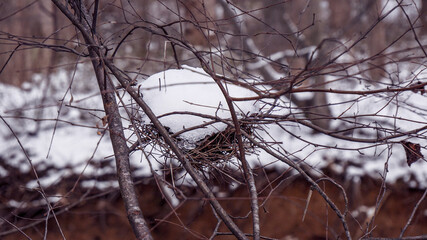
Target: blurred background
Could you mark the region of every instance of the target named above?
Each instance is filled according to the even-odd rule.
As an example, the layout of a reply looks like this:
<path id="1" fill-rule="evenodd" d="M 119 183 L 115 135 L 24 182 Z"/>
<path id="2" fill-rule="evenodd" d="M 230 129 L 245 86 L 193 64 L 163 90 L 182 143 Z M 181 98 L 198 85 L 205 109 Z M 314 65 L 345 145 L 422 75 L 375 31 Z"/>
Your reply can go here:
<path id="1" fill-rule="evenodd" d="M 331 182 L 319 180 L 320 184 L 341 209 L 350 208 L 348 219 L 353 237 L 398 237 L 407 223 L 411 220 L 404 236 L 426 236 L 427 204 L 425 199 L 427 183 L 426 161 L 423 156 L 410 168 L 407 163 L 408 156 L 399 141 L 407 140 L 420 145 L 420 151 L 426 156 L 426 139 L 427 111 L 425 100 L 426 65 L 427 2 L 419 0 L 392 1 L 384 0 L 305 0 L 235 1 L 231 4 L 218 0 L 162 0 L 122 1 L 100 1 L 96 30 L 114 63 L 133 79 L 140 82 L 155 73 L 184 66 L 201 67 L 195 52 L 211 63 L 219 73 L 234 79 L 246 79 L 260 91 L 271 92 L 280 91 L 292 82 L 302 91 L 272 103 L 267 100 L 262 104 L 281 106 L 297 120 L 286 123 L 286 130 L 276 128 L 262 129 L 261 137 L 273 143 L 294 142 L 285 146 L 284 154 L 297 162 L 307 162 L 307 172 L 314 178 L 321 179 L 326 176 L 340 184 L 350 200 L 348 206 L 340 189 Z M 111 147 L 105 127 L 102 103 L 82 36 L 64 15 L 48 0 L 0 1 L 0 114 L 6 120 L 0 123 L 1 142 L 0 157 L 0 239 L 7 239 L 88 239 L 133 239 L 120 197 Z M 344 237 L 339 220 L 318 194 L 314 193 L 310 205 L 305 204 L 311 187 L 303 178 L 286 167 L 275 164 L 277 160 L 260 161 L 262 154 L 253 154 L 254 171 L 262 205 L 262 233 L 272 239 L 339 239 Z M 160 239 L 205 239 L 210 237 L 218 222 L 207 203 L 192 184 L 179 184 L 178 205 L 171 204 L 166 193 L 159 191 L 158 181 L 140 159 L 134 156 L 132 166 L 143 211 L 154 237 Z M 221 176 L 209 183 L 231 216 L 245 216 L 250 208 L 244 180 L 238 173 L 230 171 L 231 180 Z M 402 93 L 357 94 L 348 98 L 310 89 L 369 90 L 407 87 L 424 83 L 420 88 Z M 57 215 L 53 216 L 37 186 L 36 171 Z M 332 138 L 332 134 L 363 139 L 386 139 L 381 142 L 355 141 L 344 144 L 344 138 Z M 235 220 L 243 230 L 250 232 L 251 221 L 243 218 Z M 83 1 L 92 12 L 95 1 Z M 365 110 L 373 106 L 375 114 L 365 116 Z M 226 233 L 214 239 L 235 239 Z M 335 121 L 346 116 L 354 116 L 355 120 Z M 387 139 L 391 134 L 401 134 L 401 139 Z M 298 120 L 307 120 L 310 125 L 299 125 Z M 301 221 L 307 205 L 309 209 L 306 219 Z M 174 177 L 164 173 L 165 179 L 172 182 Z M 18 145 L 16 139 L 22 140 L 23 148 Z M 34 166 L 30 165 L 26 155 L 30 157 Z M 221 225 L 223 232 L 229 231 Z"/>

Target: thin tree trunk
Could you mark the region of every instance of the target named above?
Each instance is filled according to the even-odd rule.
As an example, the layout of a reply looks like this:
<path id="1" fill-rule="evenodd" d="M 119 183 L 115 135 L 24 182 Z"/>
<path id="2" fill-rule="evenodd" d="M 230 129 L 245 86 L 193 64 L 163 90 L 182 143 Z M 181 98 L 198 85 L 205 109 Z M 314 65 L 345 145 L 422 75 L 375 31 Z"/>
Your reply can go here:
<path id="1" fill-rule="evenodd" d="M 137 239 L 144 239 L 149 240 L 153 239 L 143 216 L 134 187 L 134 183 L 130 172 L 129 155 L 129 149 L 126 142 L 118 106 L 115 97 L 115 89 L 111 82 L 107 77 L 102 58 L 98 45 L 94 45 L 94 39 L 87 34 L 91 28 L 85 20 L 89 20 L 88 22 L 92 23 L 91 17 L 88 13 L 84 5 L 74 2 L 73 9 L 81 16 L 85 18 L 77 18 L 63 5 L 57 0 L 52 0 L 53 2 L 74 25 L 82 31 L 85 41 L 88 45 L 88 49 L 101 93 L 103 103 L 108 122 L 108 127 L 112 144 L 117 167 L 117 172 L 121 193 L 125 206 L 128 218 Z"/>

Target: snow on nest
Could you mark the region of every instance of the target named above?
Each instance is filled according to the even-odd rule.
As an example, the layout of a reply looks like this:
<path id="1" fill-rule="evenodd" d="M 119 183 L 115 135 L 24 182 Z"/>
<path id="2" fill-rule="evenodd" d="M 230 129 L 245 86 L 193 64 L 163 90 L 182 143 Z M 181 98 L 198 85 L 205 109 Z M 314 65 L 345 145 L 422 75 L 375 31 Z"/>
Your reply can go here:
<path id="1" fill-rule="evenodd" d="M 223 119 L 231 119 L 230 112 L 223 94 L 218 86 L 215 82 L 203 69 L 184 66 L 184 69 L 172 69 L 157 73 L 142 81 L 140 85 L 143 94 L 143 98 L 157 116 L 178 112 L 193 112 Z M 188 114 L 182 114 L 178 113 L 165 116 L 158 120 L 173 133 L 178 132 L 182 130 L 201 125 L 212 120 L 212 119 L 205 118 Z M 189 131 L 180 134 L 180 137 L 191 143 L 198 141 L 211 134 L 224 130 L 228 126 L 224 123 L 219 122 L 204 127 Z M 236 111 L 240 117 L 257 111 L 257 106 L 255 102 L 251 101 L 234 103 Z M 256 94 L 242 87 L 227 83 L 226 87 L 231 97 L 243 97 L 254 96 Z"/>

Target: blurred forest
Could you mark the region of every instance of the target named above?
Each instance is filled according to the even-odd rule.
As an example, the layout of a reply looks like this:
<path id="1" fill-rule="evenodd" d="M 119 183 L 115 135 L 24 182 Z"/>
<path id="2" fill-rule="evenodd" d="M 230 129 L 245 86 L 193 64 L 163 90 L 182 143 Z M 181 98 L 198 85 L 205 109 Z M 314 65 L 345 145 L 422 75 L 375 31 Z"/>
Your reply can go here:
<path id="1" fill-rule="evenodd" d="M 292 74 L 297 74 L 305 65 L 306 57 L 292 54 L 292 50 L 325 44 L 336 50 L 340 44 L 359 38 L 393 5 L 393 1 L 375 0 L 338 1 L 329 0 L 309 1 L 274 1 L 238 1 L 239 6 L 243 9 L 255 9 L 247 20 L 248 33 L 257 33 L 252 36 L 256 44 L 262 47 L 263 54 L 267 56 L 280 51 L 291 50 L 286 59 Z M 1 64 L 4 68 L 0 77 L 1 82 L 19 86 L 22 82 L 30 81 L 33 73 L 48 73 L 75 64 L 75 59 L 73 55 L 42 48 L 36 42 L 41 42 L 58 46 L 66 43 L 73 44 L 76 32 L 67 20 L 51 2 L 46 0 L 34 1 L 29 0 L 11 1 L 2 0 L 0 4 L 1 24 Z M 101 13 L 99 17 L 100 26 L 98 31 L 105 33 L 107 46 L 116 46 L 128 29 L 123 24 L 125 20 L 120 9 L 135 8 L 142 19 L 158 23 L 165 23 L 179 20 L 179 13 L 170 14 L 169 5 L 176 9 L 176 1 L 164 1 L 146 0 L 134 2 L 130 5 L 123 1 L 104 1 L 100 3 Z M 371 80 L 375 81 L 383 77 L 394 78 L 382 68 L 387 60 L 383 53 L 409 25 L 403 12 L 395 10 L 390 16 L 374 25 L 375 30 L 366 35 L 363 41 L 352 50 L 356 54 L 363 54 L 372 59 L 366 72 Z M 156 59 L 163 59 L 165 41 L 142 31 L 133 33 L 126 41 L 126 48 L 120 50 L 118 54 L 121 61 L 131 69 L 143 65 L 140 71 L 147 75 L 163 70 L 164 66 L 157 64 Z M 201 2 L 196 0 L 181 1 L 183 13 L 181 17 L 204 23 L 206 14 L 213 19 L 226 19 L 224 12 L 216 1 L 206 1 L 203 9 L 208 12 L 201 12 Z M 184 22 L 177 27 L 183 29 L 172 29 L 181 37 L 190 43 L 201 48 L 209 47 L 213 40 L 192 23 Z M 416 31 L 421 40 L 427 32 L 427 6 L 420 1 L 404 1 L 404 6 L 407 2 L 411 20 L 416 22 Z M 27 44 L 14 53 L 9 64 L 5 65 L 16 45 L 11 42 L 12 38 Z M 408 34 L 399 39 L 399 44 L 408 44 L 413 42 L 413 37 Z M 218 22 L 221 28 L 228 29 L 233 28 L 225 20 Z M 169 52 L 166 56 L 167 68 L 173 63 L 172 56 Z M 191 63 L 191 59 L 186 59 L 183 63 Z"/>
<path id="2" fill-rule="evenodd" d="M 132 179 L 144 222 L 133 219 L 123 182 L 109 188 L 90 189 L 77 183 L 84 181 L 120 181 L 123 175 L 116 147 L 112 156 L 103 156 L 111 162 L 98 160 L 91 152 L 87 154 L 87 164 L 103 170 L 105 164 L 117 168 L 117 174 L 109 172 L 97 177 L 76 173 L 60 176 L 61 180 L 43 188 L 38 179 L 54 172 L 48 163 L 34 166 L 23 146 L 22 150 L 32 170 L 24 171 L 8 162 L 15 157 L 5 151 L 0 153 L 0 239 L 120 239 L 242 239 L 427 239 L 427 174 L 417 177 L 415 171 L 426 168 L 427 111 L 424 94 L 427 83 L 427 2 L 419 0 L 276 0 L 263 1 L 191 0 L 100 1 L 96 0 L 24 0 L 14 1 L 0 0 L 0 84 L 25 89 L 29 86 L 42 95 L 28 106 L 11 110 L 3 97 L 0 109 L 2 139 L 9 142 L 42 135 L 42 131 L 53 131 L 52 137 L 62 123 L 74 127 L 86 124 L 101 136 L 108 136 L 115 147 L 114 136 L 119 134 L 126 146 L 125 160 L 138 151 L 147 158 L 160 163 L 162 171 L 154 171 L 150 161 L 151 176 L 124 174 Z M 256 96 L 242 99 L 225 96 L 232 106 L 233 102 L 253 100 L 262 105 L 259 113 L 238 118 L 232 110 L 230 119 L 208 118 L 214 122 L 227 122 L 227 130 L 201 142 L 224 159 L 231 153 L 236 160 L 234 164 L 190 163 L 187 169 L 186 159 L 211 157 L 200 150 L 199 156 L 177 144 L 176 134 L 154 125 L 158 116 L 151 118 L 152 125 L 134 121 L 135 112 L 145 116 L 151 115 L 137 99 L 140 88 L 130 89 L 153 74 L 169 69 L 181 69 L 185 65 L 202 68 L 218 85 L 236 84 L 252 91 Z M 103 105 L 80 107 L 71 94 L 71 99 L 66 98 L 72 87 L 102 96 Z M 400 151 L 399 179 L 388 182 L 389 160 Z M 54 76 L 65 70 L 71 76 L 67 87 L 57 87 Z M 374 176 L 358 172 L 378 160 L 383 168 Z M 321 151 L 323 164 L 313 164 L 307 159 Z M 117 113 L 123 128 L 114 129 L 113 113 Z M 189 174 L 197 184 L 179 184 Z M 85 75 L 80 75 L 78 65 L 92 65 L 94 69 L 84 68 Z M 258 164 L 248 164 L 245 157 L 259 160 Z M 117 109 L 108 111 L 107 97 Z M 270 164 L 260 161 L 266 155 L 273 159 Z M 38 185 L 31 189 L 27 183 L 36 179 Z M 47 195 L 59 197 L 57 202 L 49 202 Z M 363 112 L 368 106 L 376 109 L 372 114 Z M 214 141 L 226 141 L 227 150 L 218 149 L 224 146 Z M 74 116 L 68 109 L 74 108 L 82 112 Z M 293 139 L 303 144 L 295 146 L 286 139 Z M 151 157 L 149 147 L 161 157 Z M 44 110 L 49 106 L 58 106 L 54 111 Z M 180 204 L 174 206 L 171 194 Z M 290 138 L 277 139 L 282 134 Z M 133 164 L 130 171 L 138 172 Z"/>

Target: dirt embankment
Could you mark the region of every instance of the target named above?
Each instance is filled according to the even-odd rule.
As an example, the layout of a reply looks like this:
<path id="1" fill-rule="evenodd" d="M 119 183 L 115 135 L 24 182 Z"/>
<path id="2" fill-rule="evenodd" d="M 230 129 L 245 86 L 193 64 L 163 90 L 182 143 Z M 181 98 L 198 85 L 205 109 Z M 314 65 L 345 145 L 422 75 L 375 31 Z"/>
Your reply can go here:
<path id="1" fill-rule="evenodd" d="M 302 219 L 310 186 L 300 177 L 281 176 L 278 172 L 273 171 L 268 173 L 259 173 L 257 181 L 260 199 L 261 228 L 263 236 L 280 239 L 345 239 L 342 224 L 333 211 L 317 192 L 313 192 L 304 221 Z M 57 205 L 57 215 L 58 223 L 51 217 L 46 228 L 44 220 L 46 209 L 29 209 L 25 211 L 14 211 L 15 216 L 11 216 L 4 208 L 1 213 L 18 226 L 29 225 L 40 219 L 39 223 L 22 231 L 33 239 L 42 239 L 47 228 L 47 239 L 62 239 L 60 228 L 67 239 L 91 240 L 100 239 L 110 240 L 117 239 L 135 239 L 127 221 L 118 191 L 104 193 L 93 191 L 88 194 L 87 190 L 77 188 L 67 201 L 62 202 L 63 206 Z M 379 206 L 378 213 L 373 221 L 373 215 L 381 187 L 381 182 L 368 177 L 361 178 L 357 181 L 353 179 L 346 180 L 339 176 L 334 176 L 335 180 L 341 183 L 347 194 L 349 212 L 346 217 L 353 238 L 357 239 L 363 236 L 369 223 L 372 236 L 381 237 L 398 237 L 409 218 L 417 202 L 421 198 L 423 191 L 409 188 L 405 184 L 399 183 L 388 185 Z M 153 180 L 145 179 L 137 186 L 144 214 L 152 229 L 152 233 L 155 239 L 205 239 L 210 237 L 217 224 L 217 220 L 208 204 L 195 189 L 185 187 L 186 200 L 181 199 L 181 205 L 173 212 L 162 196 Z M 245 218 L 249 213 L 250 208 L 247 196 L 247 190 L 243 185 L 231 192 L 218 191 L 217 195 L 223 205 L 243 230 L 250 233 L 252 223 L 249 218 Z M 427 234 L 427 200 L 424 200 L 416 212 L 411 224 L 404 235 L 411 236 Z M 342 211 L 345 207 L 343 194 L 340 189 L 329 182 L 320 181 L 319 184 Z M 21 232 L 0 237 L 2 239 L 27 239 Z M 9 224 L 3 223 L 0 232 L 5 232 L 13 229 Z M 214 239 L 235 239 L 230 236 L 222 235 Z M 219 232 L 229 232 L 222 223 Z"/>

